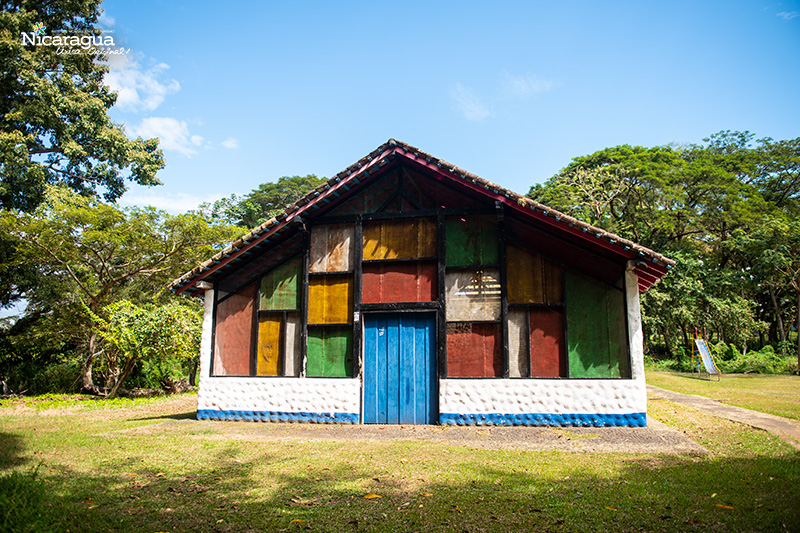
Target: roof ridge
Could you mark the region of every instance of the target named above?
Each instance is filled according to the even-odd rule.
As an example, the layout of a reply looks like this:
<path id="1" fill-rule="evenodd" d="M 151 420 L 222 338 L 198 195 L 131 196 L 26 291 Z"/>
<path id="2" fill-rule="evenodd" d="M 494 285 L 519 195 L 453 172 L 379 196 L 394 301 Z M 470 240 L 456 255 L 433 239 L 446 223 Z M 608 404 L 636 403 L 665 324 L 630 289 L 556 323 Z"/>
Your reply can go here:
<path id="1" fill-rule="evenodd" d="M 637 252 L 641 256 L 647 256 L 654 262 L 659 263 L 668 269 L 673 267 L 676 263 L 663 255 L 623 237 L 587 223 L 478 176 L 432 155 L 412 145 L 394 138 L 390 138 L 369 153 L 330 178 L 285 208 L 283 212 L 252 229 L 233 243 L 196 267 L 171 282 L 167 288 L 174 289 L 209 269 L 234 253 L 240 252 L 242 247 L 254 245 L 253 241 L 263 239 L 268 232 L 296 215 L 303 207 L 325 196 L 327 191 L 335 189 L 349 178 L 362 173 L 369 176 L 369 169 L 376 164 L 380 164 L 379 156 L 395 149 L 399 149 L 462 179 L 472 182 L 516 202 L 520 206 L 527 206 L 533 211 L 538 212 L 559 222 L 591 234 L 623 248 Z"/>

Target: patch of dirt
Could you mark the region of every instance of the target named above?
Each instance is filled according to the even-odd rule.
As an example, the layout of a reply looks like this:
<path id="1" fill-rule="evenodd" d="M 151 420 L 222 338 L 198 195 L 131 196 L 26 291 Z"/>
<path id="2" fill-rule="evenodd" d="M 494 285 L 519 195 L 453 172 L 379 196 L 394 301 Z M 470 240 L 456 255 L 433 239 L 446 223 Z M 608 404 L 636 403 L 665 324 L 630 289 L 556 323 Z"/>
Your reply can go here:
<path id="1" fill-rule="evenodd" d="M 647 428 L 625 428 L 621 427 L 595 428 L 519 427 L 376 425 L 360 425 L 238 422 L 223 421 L 173 420 L 103 435 L 109 437 L 124 434 L 148 435 L 175 432 L 185 434 L 185 438 L 216 440 L 231 440 L 253 442 L 306 440 L 353 441 L 421 441 L 436 442 L 472 448 L 542 451 L 563 451 L 581 453 L 636 453 L 707 454 L 707 450 L 684 435 L 651 418 Z"/>

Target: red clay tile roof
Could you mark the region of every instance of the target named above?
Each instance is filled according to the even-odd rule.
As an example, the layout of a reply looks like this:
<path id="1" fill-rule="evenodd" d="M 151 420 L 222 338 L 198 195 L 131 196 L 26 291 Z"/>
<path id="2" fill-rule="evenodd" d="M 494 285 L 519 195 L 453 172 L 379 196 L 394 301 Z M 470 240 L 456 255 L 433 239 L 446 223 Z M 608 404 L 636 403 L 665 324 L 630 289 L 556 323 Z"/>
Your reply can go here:
<path id="1" fill-rule="evenodd" d="M 639 291 L 643 292 L 664 275 L 675 265 L 674 261 L 654 251 L 614 234 L 588 224 L 479 177 L 403 142 L 391 139 L 375 150 L 313 190 L 290 206 L 282 213 L 255 228 L 211 258 L 170 283 L 168 287 L 178 293 L 188 291 L 196 295 L 200 293 L 197 283 L 217 272 L 230 267 L 239 258 L 267 240 L 289 224 L 294 218 L 304 213 L 320 202 L 335 202 L 342 193 L 349 190 L 348 183 L 359 183 L 389 163 L 390 159 L 399 156 L 415 162 L 479 192 L 516 210 L 548 223 L 552 229 L 578 235 L 584 239 L 604 243 L 606 248 L 614 250 L 628 259 L 636 260 L 636 270 L 639 277 Z"/>

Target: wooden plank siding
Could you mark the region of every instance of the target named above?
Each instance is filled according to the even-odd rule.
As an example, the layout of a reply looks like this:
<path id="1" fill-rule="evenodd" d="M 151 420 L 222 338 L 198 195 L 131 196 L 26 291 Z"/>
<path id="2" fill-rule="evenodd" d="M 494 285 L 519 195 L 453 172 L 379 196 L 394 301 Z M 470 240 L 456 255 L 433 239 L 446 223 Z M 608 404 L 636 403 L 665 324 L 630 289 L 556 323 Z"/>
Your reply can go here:
<path id="1" fill-rule="evenodd" d="M 258 338 L 256 356 L 256 376 L 299 376 L 302 365 L 300 343 L 300 317 L 298 312 L 259 312 Z"/>
<path id="2" fill-rule="evenodd" d="M 352 271 L 353 259 L 354 228 L 352 224 L 333 224 L 329 225 L 314 226 L 311 231 L 310 244 L 310 272 L 347 272 Z"/>
<path id="3" fill-rule="evenodd" d="M 422 302 L 427 301 L 434 301 L 438 297 L 437 282 L 438 271 L 436 262 L 426 262 L 411 261 L 401 262 L 370 263 L 363 265 L 362 284 L 362 303 Z"/>
<path id="4" fill-rule="evenodd" d="M 530 354 L 529 345 L 530 341 L 529 328 L 529 317 L 527 308 L 516 308 L 514 309 L 509 309 L 508 317 L 509 325 L 509 377 L 515 378 L 524 377 L 529 377 L 530 373 Z"/>
<path id="5" fill-rule="evenodd" d="M 462 321 L 498 321 L 501 317 L 501 295 L 498 269 L 490 268 L 450 271 L 446 272 L 445 278 L 446 304 L 446 317 L 448 322 Z"/>
<path id="6" fill-rule="evenodd" d="M 306 375 L 310 377 L 352 377 L 353 364 L 352 341 L 352 328 L 347 326 L 308 326 L 308 337 Z"/>
<path id="7" fill-rule="evenodd" d="M 278 376 L 282 374 L 281 347 L 282 319 L 282 314 L 272 313 L 259 315 L 257 355 L 256 364 L 256 375 L 261 376 Z"/>
<path id="8" fill-rule="evenodd" d="M 508 245 L 506 249 L 508 276 L 507 286 L 509 303 L 563 303 L 563 292 L 562 269 L 558 263 L 547 259 L 538 254 L 518 246 Z"/>
<path id="9" fill-rule="evenodd" d="M 316 275 L 309 278 L 308 320 L 308 324 L 352 324 L 353 314 L 353 279 L 351 274 L 331 274 L 329 275 Z"/>
<path id="10" fill-rule="evenodd" d="M 474 215 L 472 216 L 450 216 L 446 218 L 447 245 L 446 250 L 446 266 L 497 265 L 499 260 L 497 216 L 493 215 Z"/>
<path id="11" fill-rule="evenodd" d="M 630 365 L 628 353 L 625 315 L 626 311 L 623 291 L 578 273 L 567 271 L 565 280 L 566 292 L 566 309 L 569 368 L 569 378 L 630 378 Z"/>
<path id="12" fill-rule="evenodd" d="M 563 377 L 565 351 L 564 340 L 564 317 L 562 309 L 551 307 L 529 307 L 530 321 L 529 325 L 530 337 L 529 343 L 530 349 L 530 376 L 538 378 L 550 378 Z"/>
<path id="13" fill-rule="evenodd" d="M 436 257 L 437 249 L 436 224 L 434 219 L 424 218 L 385 220 L 363 223 L 363 260 L 379 260 L 430 257 Z"/>
<path id="14" fill-rule="evenodd" d="M 241 289 L 236 293 L 228 296 L 216 304 L 216 320 L 214 336 L 214 360 L 212 375 L 219 376 L 249 376 L 251 371 L 251 359 L 253 339 L 253 327 L 256 297 L 258 290 L 258 285 L 254 283 Z"/>
<path id="15" fill-rule="evenodd" d="M 301 276 L 302 256 L 298 255 L 263 276 L 261 283 L 259 310 L 296 310 L 300 308 L 300 293 L 298 289 Z"/>
<path id="16" fill-rule="evenodd" d="M 447 324 L 447 365 L 449 377 L 502 377 L 503 368 L 502 353 L 502 341 L 500 337 L 500 323 L 480 323 L 458 322 Z"/>

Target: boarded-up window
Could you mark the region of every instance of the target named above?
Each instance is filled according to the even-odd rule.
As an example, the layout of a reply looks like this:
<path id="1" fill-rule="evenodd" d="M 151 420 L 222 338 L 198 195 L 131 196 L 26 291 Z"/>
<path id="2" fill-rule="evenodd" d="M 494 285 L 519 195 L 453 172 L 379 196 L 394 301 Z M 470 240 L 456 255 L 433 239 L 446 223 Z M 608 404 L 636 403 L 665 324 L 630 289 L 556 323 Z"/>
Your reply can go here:
<path id="1" fill-rule="evenodd" d="M 258 285 L 254 283 L 221 300 L 216 304 L 214 340 L 214 361 L 212 374 L 216 376 L 249 376 L 252 350 L 254 311 Z"/>
<path id="2" fill-rule="evenodd" d="M 436 222 L 432 219 L 399 219 L 365 223 L 363 227 L 363 260 L 378 260 L 412 258 L 429 257 L 435 257 L 437 253 Z"/>
<path id="3" fill-rule="evenodd" d="M 262 278 L 259 310 L 295 310 L 300 308 L 300 292 L 298 288 L 301 275 L 302 258 L 298 256 L 277 267 Z"/>
<path id="4" fill-rule="evenodd" d="M 580 274 L 568 271 L 565 278 L 567 313 L 567 336 L 568 342 L 569 376 L 575 378 L 609 378 L 630 377 L 630 365 L 628 353 L 625 314 L 624 295 L 622 291 Z"/>
<path id="5" fill-rule="evenodd" d="M 560 265 L 537 254 L 518 246 L 508 245 L 507 249 L 507 291 L 509 303 L 558 303 L 563 302 L 563 293 L 562 270 Z"/>
<path id="6" fill-rule="evenodd" d="M 257 376 L 298 376 L 300 372 L 300 318 L 298 313 L 260 313 L 259 322 L 256 366 Z"/>
<path id="7" fill-rule="evenodd" d="M 501 314 L 501 291 L 498 269 L 472 269 L 464 270 L 450 271 L 446 273 L 446 315 L 447 321 L 492 321 L 500 320 Z"/>
<path id="8" fill-rule="evenodd" d="M 308 333 L 306 375 L 310 377 L 351 377 L 353 368 L 352 341 L 353 327 L 321 326 L 309 326 Z"/>
<path id="9" fill-rule="evenodd" d="M 502 343 L 500 339 L 500 323 L 480 323 L 458 322 L 447 324 L 447 371 L 448 377 L 501 377 L 503 369 L 502 358 Z"/>
<path id="10" fill-rule="evenodd" d="M 345 324 L 352 323 L 353 305 L 353 282 L 352 275 L 317 275 L 309 277 L 308 318 L 308 324 Z"/>
<path id="11" fill-rule="evenodd" d="M 487 265 L 496 265 L 499 261 L 498 232 L 497 217 L 489 215 L 490 216 L 481 216 L 447 217 L 446 222 L 446 266 Z"/>
<path id="12" fill-rule="evenodd" d="M 362 303 L 418 302 L 431 301 L 437 299 L 437 264 L 432 262 L 423 262 L 411 261 L 409 262 L 388 262 L 364 264 L 362 282 Z"/>
<path id="13" fill-rule="evenodd" d="M 311 231 L 310 244 L 310 272 L 348 272 L 352 270 L 353 258 L 354 226 L 345 224 L 314 226 Z"/>

